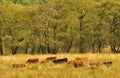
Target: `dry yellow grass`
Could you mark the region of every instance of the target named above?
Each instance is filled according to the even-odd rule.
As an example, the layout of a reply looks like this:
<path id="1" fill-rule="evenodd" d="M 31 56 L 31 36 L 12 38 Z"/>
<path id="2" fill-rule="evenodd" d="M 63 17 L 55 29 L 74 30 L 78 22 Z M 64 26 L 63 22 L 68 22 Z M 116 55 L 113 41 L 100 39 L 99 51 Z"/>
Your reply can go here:
<path id="1" fill-rule="evenodd" d="M 92 54 L 88 53 L 90 54 L 61 54 L 53 55 L 49 54 L 43 55 L 22 55 L 22 54 L 6 56 L 0 56 L 0 78 L 120 78 L 120 73 L 119 75 L 120 69 L 120 54 Z M 36 57 L 39 58 L 39 61 L 45 60 L 44 59 L 49 56 L 57 56 L 59 58 L 67 57 L 70 61 L 71 60 L 77 57 L 84 57 L 82 56 L 88 57 L 89 61 L 102 61 L 100 62 L 107 61 L 113 61 L 113 65 L 112 65 L 109 67 L 103 65 L 95 69 L 91 69 L 88 65 L 82 67 L 76 68 L 74 68 L 71 64 L 71 66 L 66 64 L 66 63 L 56 65 L 52 63 L 40 64 L 40 62 L 36 64 L 26 64 L 26 67 L 22 68 L 13 68 L 12 65 L 14 63 L 24 63 L 26 62 L 28 58 L 32 58 Z"/>

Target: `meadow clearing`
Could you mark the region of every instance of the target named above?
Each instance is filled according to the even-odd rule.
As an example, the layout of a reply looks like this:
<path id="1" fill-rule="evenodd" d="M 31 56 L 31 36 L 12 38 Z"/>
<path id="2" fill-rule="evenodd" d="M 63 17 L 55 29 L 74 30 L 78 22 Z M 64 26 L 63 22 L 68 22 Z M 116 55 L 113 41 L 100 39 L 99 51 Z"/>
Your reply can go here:
<path id="1" fill-rule="evenodd" d="M 0 56 L 0 78 L 120 78 L 120 54 L 91 54 L 87 53 L 89 54 L 56 54 L 57 58 L 61 58 L 66 57 L 69 59 L 67 60 L 71 60 L 77 57 L 84 57 L 82 56 L 88 57 L 89 61 L 98 61 L 102 62 L 107 61 L 112 61 L 113 63 L 112 65 L 108 67 L 104 65 L 99 66 L 101 67 L 96 67 L 95 69 L 91 69 L 89 65 L 85 64 L 87 65 L 80 67 L 76 68 L 71 65 L 69 65 L 65 63 L 60 64 L 56 64 L 50 63 L 40 64 L 40 61 L 44 60 L 45 58 L 49 56 L 54 56 L 50 54 L 48 54 L 42 55 L 44 54 L 36 55 L 26 55 L 22 54 L 12 55 L 4 56 Z M 31 58 L 35 58 L 35 57 L 39 58 L 39 62 L 35 64 L 26 64 L 27 59 Z M 11 65 L 15 63 L 25 63 L 26 65 L 26 67 L 22 68 L 13 68 Z"/>

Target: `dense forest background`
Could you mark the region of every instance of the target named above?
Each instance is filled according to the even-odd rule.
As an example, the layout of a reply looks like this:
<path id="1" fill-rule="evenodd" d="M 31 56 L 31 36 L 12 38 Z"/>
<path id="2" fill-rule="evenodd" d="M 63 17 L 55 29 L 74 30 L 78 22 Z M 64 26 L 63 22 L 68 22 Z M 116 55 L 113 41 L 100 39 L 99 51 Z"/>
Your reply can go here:
<path id="1" fill-rule="evenodd" d="M 89 52 L 94 53 L 100 53 L 104 52 L 115 53 L 120 53 L 120 0 L 0 0 L 0 53 L 1 55 L 22 53 L 27 54 L 55 53 L 54 54 L 61 52 L 64 53 L 85 53 Z"/>

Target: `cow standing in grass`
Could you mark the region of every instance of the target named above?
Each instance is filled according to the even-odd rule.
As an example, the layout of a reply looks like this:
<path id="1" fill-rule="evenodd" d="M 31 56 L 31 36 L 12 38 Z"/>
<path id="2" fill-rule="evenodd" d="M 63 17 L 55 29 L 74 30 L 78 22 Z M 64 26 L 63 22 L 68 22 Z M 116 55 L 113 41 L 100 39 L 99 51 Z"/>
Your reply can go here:
<path id="1" fill-rule="evenodd" d="M 52 61 L 57 59 L 57 57 L 55 56 L 50 56 L 52 57 L 48 57 L 44 60 L 40 62 L 42 63 L 48 63 Z"/>
<path id="2" fill-rule="evenodd" d="M 58 58 L 55 56 L 50 56 L 52 57 L 47 57 L 46 60 L 54 60 Z"/>
<path id="3" fill-rule="evenodd" d="M 39 58 L 32 58 L 28 59 L 26 63 L 35 63 L 39 62 Z"/>
<path id="4" fill-rule="evenodd" d="M 25 64 L 12 64 L 13 68 L 21 68 L 25 67 Z"/>
<path id="5" fill-rule="evenodd" d="M 68 62 L 68 58 L 63 58 L 59 59 L 53 60 L 53 63 L 57 64 L 61 63 Z"/>
<path id="6" fill-rule="evenodd" d="M 77 68 L 78 67 L 80 67 L 84 65 L 84 64 L 83 60 L 71 60 L 67 63 L 69 64 L 73 64 L 73 66 Z"/>
<path id="7" fill-rule="evenodd" d="M 113 62 L 111 61 L 106 61 L 102 63 L 108 67 L 111 65 L 112 65 Z"/>
<path id="8" fill-rule="evenodd" d="M 90 62 L 89 64 L 91 68 L 92 69 L 93 69 L 102 65 L 102 63 L 98 61 L 96 62 Z"/>

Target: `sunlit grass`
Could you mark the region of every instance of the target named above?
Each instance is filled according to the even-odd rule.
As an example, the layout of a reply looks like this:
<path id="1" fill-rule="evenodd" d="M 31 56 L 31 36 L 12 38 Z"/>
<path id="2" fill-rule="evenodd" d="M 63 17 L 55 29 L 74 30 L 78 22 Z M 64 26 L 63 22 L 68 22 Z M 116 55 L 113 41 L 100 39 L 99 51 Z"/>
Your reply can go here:
<path id="1" fill-rule="evenodd" d="M 71 65 L 67 65 L 66 63 L 60 64 L 55 65 L 57 64 L 50 63 L 40 64 L 40 61 L 44 60 L 46 57 L 51 56 L 55 56 L 53 55 L 48 54 L 44 55 L 27 55 L 17 54 L 19 55 L 0 56 L 0 78 L 120 78 L 120 73 L 119 75 L 120 69 L 120 54 L 57 54 L 56 56 L 59 58 L 67 57 L 70 60 L 75 59 L 73 58 L 85 56 L 88 57 L 89 61 L 102 61 L 100 62 L 107 61 L 113 61 L 113 65 L 112 65 L 109 67 L 103 65 L 95 69 L 91 69 L 88 65 L 82 67 L 76 68 L 75 68 Z M 28 58 L 33 58 L 35 57 L 39 58 L 39 63 L 35 64 L 26 64 L 26 67 L 22 68 L 13 68 L 12 65 L 14 63 L 25 63 Z"/>

